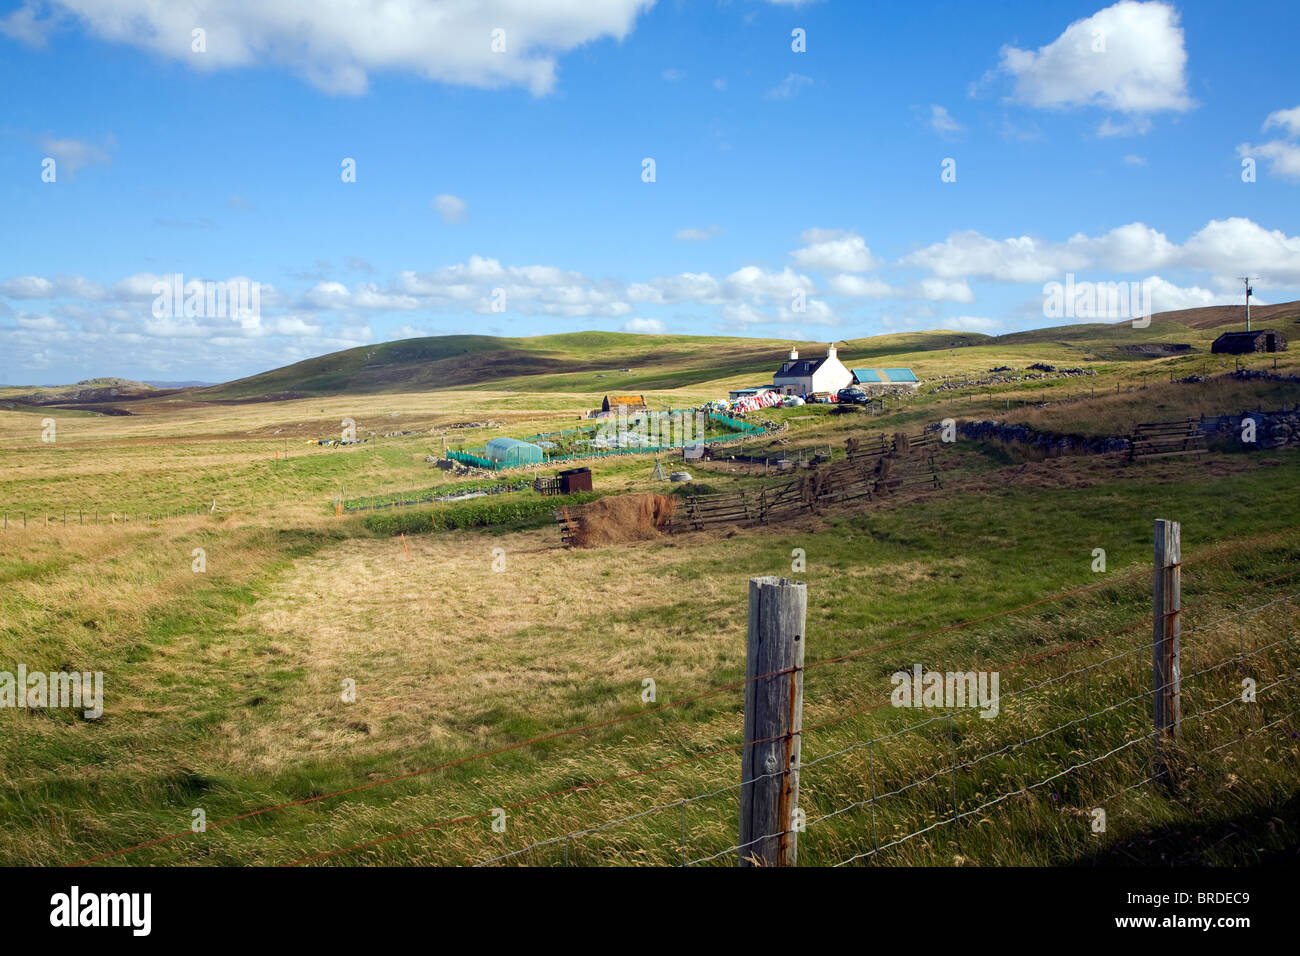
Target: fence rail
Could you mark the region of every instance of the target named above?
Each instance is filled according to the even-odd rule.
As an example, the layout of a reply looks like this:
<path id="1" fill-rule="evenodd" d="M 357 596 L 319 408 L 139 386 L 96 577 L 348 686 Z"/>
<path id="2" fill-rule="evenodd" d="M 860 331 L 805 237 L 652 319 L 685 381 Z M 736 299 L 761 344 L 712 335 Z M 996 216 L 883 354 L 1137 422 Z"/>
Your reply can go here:
<path id="1" fill-rule="evenodd" d="M 1128 461 L 1142 459 L 1205 454 L 1206 442 L 1198 420 L 1190 418 L 1164 422 L 1140 423 L 1130 437 Z"/>
<path id="2" fill-rule="evenodd" d="M 700 530 L 719 525 L 745 525 L 784 520 L 806 513 L 817 513 L 830 505 L 890 495 L 904 488 L 922 485 L 941 490 L 940 471 L 934 455 L 925 453 L 936 443 L 933 435 L 908 436 L 901 433 L 891 440 L 881 439 L 881 446 L 865 446 L 850 438 L 848 459 L 814 466 L 785 481 L 771 483 L 755 491 L 751 489 L 713 494 L 691 495 L 665 527 L 668 531 Z M 586 510 L 580 507 L 557 509 L 555 517 L 565 544 L 570 545 Z"/>

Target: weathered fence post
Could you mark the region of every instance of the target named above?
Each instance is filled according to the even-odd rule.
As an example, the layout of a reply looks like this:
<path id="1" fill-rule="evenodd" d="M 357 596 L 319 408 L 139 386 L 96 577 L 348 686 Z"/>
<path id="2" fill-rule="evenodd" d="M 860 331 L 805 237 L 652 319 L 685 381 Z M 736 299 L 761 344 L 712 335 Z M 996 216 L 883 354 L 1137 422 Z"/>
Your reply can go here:
<path id="1" fill-rule="evenodd" d="M 1153 612 L 1153 716 L 1156 744 L 1154 773 L 1159 778 L 1167 776 L 1167 748 L 1178 733 L 1181 716 L 1180 681 L 1181 677 L 1180 645 L 1181 563 L 1180 523 L 1156 518 L 1154 525 Z"/>
<path id="2" fill-rule="evenodd" d="M 749 581 L 749 607 L 741 788 L 740 793 L 739 866 L 792 866 L 796 863 L 798 787 L 801 744 L 803 669 L 805 641 L 806 584 L 779 577 L 758 577 Z"/>

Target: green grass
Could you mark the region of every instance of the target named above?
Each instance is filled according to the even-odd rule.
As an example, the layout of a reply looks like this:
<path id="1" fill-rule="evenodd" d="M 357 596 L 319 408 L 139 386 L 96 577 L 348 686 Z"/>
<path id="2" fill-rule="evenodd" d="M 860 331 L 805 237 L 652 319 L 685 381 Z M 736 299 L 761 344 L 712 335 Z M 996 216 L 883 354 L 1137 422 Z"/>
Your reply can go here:
<path id="1" fill-rule="evenodd" d="M 450 733 L 399 755 L 371 750 L 349 732 L 325 754 L 252 775 L 204 740 L 235 717 L 253 726 L 305 679 L 290 650 L 259 636 L 245 616 L 292 560 L 307 558 L 361 526 L 345 521 L 327 535 L 249 531 L 246 545 L 262 557 L 209 575 L 182 598 L 133 618 L 92 612 L 31 591 L 5 598 L 7 658 L 37 628 L 46 638 L 23 652 L 31 667 L 57 665 L 91 617 L 115 650 L 106 669 L 137 703 L 93 725 L 62 716 L 5 715 L 7 781 L 0 807 L 9 823 L 0 846 L 6 861 L 67 861 L 187 829 L 189 809 L 199 804 L 215 820 L 435 764 L 565 727 L 639 711 L 636 689 L 609 681 L 597 665 L 559 685 L 544 699 L 487 696 L 474 717 L 451 724 Z M 1268 535 L 1292 499 L 1297 453 L 1287 452 L 1285 466 L 1212 480 L 1171 481 L 1159 473 L 1132 473 L 1084 490 L 995 485 L 979 495 L 934 496 L 920 506 L 833 517 L 817 530 L 795 527 L 733 538 L 645 545 L 637 588 L 655 588 L 665 599 L 650 607 L 620 609 L 616 596 L 629 582 L 610 577 L 611 598 L 552 626 L 556 641 L 578 641 L 593 627 L 692 635 L 713 660 L 690 685 L 663 687 L 661 700 L 680 699 L 743 673 L 743 582 L 750 574 L 788 572 L 792 548 L 807 552 L 809 657 L 834 657 L 1008 609 L 1101 578 L 1090 571 L 1093 547 L 1106 547 L 1110 575 L 1117 577 L 1149 563 L 1150 518 L 1160 515 L 1184 521 L 1185 602 L 1224 602 L 1215 596 L 1294 568 L 1300 549 L 1293 543 L 1243 549 L 1202 566 L 1195 559 L 1216 541 Z M 705 752 L 736 739 L 739 700 L 729 694 L 571 739 L 555 740 L 421 777 L 262 816 L 121 858 L 120 863 L 277 863 Z M 1139 581 L 808 673 L 804 717 L 809 726 L 881 699 L 889 673 L 919 660 L 933 667 L 988 668 L 1110 629 L 1147 611 L 1146 585 Z M 734 780 L 733 754 L 692 763 L 680 770 L 512 811 L 507 838 L 470 823 L 334 859 L 339 863 L 461 862 Z M 1098 845 L 1084 822 L 1062 815 L 1128 780 L 1141 760 L 1090 775 L 1087 788 L 1057 787 L 1037 799 L 1019 798 L 991 832 L 965 825 L 893 851 L 892 862 L 1060 863 L 1094 851 Z M 1134 835 L 1133 820 L 1178 822 L 1272 804 L 1294 772 L 1294 757 L 1257 757 L 1249 783 L 1227 798 L 1209 783 L 1233 770 L 1219 762 L 1202 764 L 1181 802 L 1139 794 L 1111 810 L 1115 839 Z M 575 842 L 571 862 L 676 862 L 680 821 L 674 812 Z M 809 813 L 828 811 L 862 793 L 860 754 L 807 770 L 802 784 Z M 802 837 L 800 858 L 812 866 L 870 846 L 868 816 L 859 811 Z M 804 761 L 910 724 L 917 715 L 886 709 L 808 737 Z M 726 795 L 690 807 L 688 855 L 708 855 L 733 843 L 735 811 Z M 950 759 L 942 735 L 918 737 L 877 757 L 883 781 Z M 1022 761 L 990 764 L 991 775 L 1042 777 L 1084 742 L 1075 733 L 1026 751 Z M 913 828 L 930 800 L 940 811 L 951 796 L 944 785 L 881 809 L 890 826 Z M 1142 641 L 1140 630 L 1035 669 L 1035 681 Z M 1015 724 L 960 724 L 962 758 L 1016 734 Z M 1074 684 L 1029 714 L 1031 729 L 1080 711 L 1082 689 Z M 1142 719 L 1140 703 L 1090 727 L 1096 743 L 1128 734 Z M 1093 695 L 1131 690 L 1133 674 L 1118 673 L 1091 688 Z M 957 790 L 963 808 L 990 794 L 973 777 Z M 639 668 L 652 675 L 672 663 L 651 651 Z M 210 555 L 235 546 L 230 531 L 211 539 Z M 124 576 L 151 565 L 125 550 Z M 528 862 L 557 863 L 563 848 L 530 855 Z M 80 572 L 50 564 L 47 585 Z M 1277 589 L 1262 587 L 1234 601 L 1243 607 Z M 186 559 L 194 538 L 182 536 L 171 547 Z M 1154 805 L 1130 818 L 1131 800 Z"/>
<path id="2" fill-rule="evenodd" d="M 765 573 L 807 581 L 809 660 L 856 656 L 806 673 L 803 805 L 813 818 L 933 773 L 935 781 L 816 823 L 800 839 L 801 863 L 830 864 L 946 817 L 1010 791 L 1130 738 L 1149 721 L 1144 699 L 1049 734 L 1098 704 L 1143 692 L 1141 653 L 1104 663 L 1145 640 L 1152 518 L 1183 521 L 1186 673 L 1279 637 L 1286 620 L 1268 612 L 1216 630 L 1193 628 L 1286 591 L 1300 551 L 1296 538 L 1250 543 L 1295 522 L 1296 450 L 1124 467 L 1095 459 L 1032 461 L 1013 449 L 965 442 L 943 450 L 944 492 L 729 534 L 691 534 L 591 552 L 561 550 L 550 514 L 564 500 L 524 494 L 338 519 L 321 513 L 336 493 L 381 504 L 411 488 L 445 491 L 468 483 L 430 468 L 427 433 L 326 452 L 289 441 L 290 459 L 275 461 L 282 422 L 328 434 L 346 404 L 229 406 L 184 413 L 205 424 L 200 438 L 164 416 L 107 423 L 69 417 L 53 447 L 32 441 L 30 416 L 17 414 L 1 449 L 0 498 L 37 515 L 66 506 L 139 511 L 218 500 L 218 514 L 115 526 L 37 528 L 0 538 L 0 668 L 104 670 L 109 694 L 104 718 L 94 723 L 57 709 L 0 713 L 0 862 L 64 864 L 181 832 L 187 836 L 110 860 L 117 865 L 280 864 L 463 816 L 475 818 L 329 858 L 330 863 L 460 864 L 702 793 L 718 795 L 570 841 L 570 863 L 673 864 L 723 851 L 735 842 L 737 753 L 741 724 L 740 694 L 728 691 L 642 717 L 641 680 L 656 677 L 662 704 L 743 679 L 746 580 Z M 1111 797 L 1146 773 L 1149 754 L 1139 747 L 888 850 L 879 862 L 924 865 L 1160 861 L 1162 849 L 1187 834 L 1197 863 L 1249 864 L 1297 841 L 1290 807 L 1300 774 L 1293 722 L 1265 728 L 1297 703 L 1293 686 L 1254 712 L 1232 709 L 1187 729 L 1177 795 L 1146 787 Z M 907 395 L 876 415 L 831 415 L 824 405 L 761 411 L 787 430 L 745 444 L 756 453 L 829 446 L 951 417 L 1021 419 L 1047 431 L 1122 434 L 1136 421 L 1293 403 L 1297 390 L 1278 383 L 1167 384 L 1221 358 L 1136 359 L 1116 346 L 1182 334 L 1153 322 L 1153 331 L 1106 327 L 999 338 L 922 333 L 840 347 L 849 364 L 914 365 L 925 379 L 1040 361 L 1097 368 L 1093 378 Z M 686 386 L 651 399 L 668 406 L 717 396 L 729 376 L 759 376 L 787 345 L 740 340 L 722 370 L 717 341 L 595 333 L 488 345 L 469 337 L 379 353 L 398 365 L 460 363 L 475 387 L 522 391 L 427 414 L 373 402 L 365 426 L 379 432 L 395 409 L 405 426 L 503 416 L 509 425 L 463 438 L 567 428 L 602 393 Z M 1089 684 L 1064 678 L 992 722 L 968 717 L 913 731 L 918 714 L 886 707 L 890 673 L 917 663 L 944 669 L 1000 669 L 1006 694 L 1093 663 Z M 373 377 L 374 349 L 360 349 L 343 363 L 319 362 L 212 394 L 235 398 L 298 384 L 382 390 L 402 383 Z M 190 834 L 191 810 L 202 806 L 210 822 L 385 780 L 568 728 L 627 716 L 632 719 Z M 1186 711 L 1232 695 L 1245 667 L 1262 676 L 1296 672 L 1296 658 L 1271 651 L 1188 681 Z M 654 454 L 594 461 L 597 493 L 680 490 L 649 481 Z M 695 492 L 757 486 L 763 478 L 730 472 L 722 461 L 696 470 Z M 964 628 L 943 629 L 1102 581 L 1108 586 Z M 513 806 L 505 835 L 477 815 L 572 787 L 564 796 Z M 339 701 L 338 680 L 358 675 L 365 718 Z M 1045 733 L 952 779 L 949 767 Z M 1109 833 L 1094 837 L 1085 814 L 1100 803 L 1110 815 Z M 559 865 L 563 842 L 514 861 Z M 832 753 L 898 730 L 896 742 Z M 500 548 L 509 570 L 493 575 L 487 555 Z M 208 571 L 190 571 L 193 548 L 205 548 Z M 1137 622 L 1139 626 L 1056 654 L 1057 650 Z M 1108 572 L 1092 573 L 1094 548 L 1106 549 Z M 794 549 L 806 553 L 806 570 L 791 572 Z M 411 558 L 388 535 L 408 534 Z M 1184 330 L 1201 347 L 1213 331 Z M 1206 558 L 1223 541 L 1241 545 Z"/>
<path id="3" fill-rule="evenodd" d="M 547 496 L 521 493 L 517 495 L 474 499 L 467 502 L 442 504 L 428 509 L 391 511 L 369 514 L 364 517 L 365 527 L 376 534 L 388 535 L 432 533 L 441 530 L 504 526 L 513 529 L 547 524 L 553 521 L 552 514 L 558 508 L 583 504 L 601 497 L 592 491 L 567 495 Z"/>

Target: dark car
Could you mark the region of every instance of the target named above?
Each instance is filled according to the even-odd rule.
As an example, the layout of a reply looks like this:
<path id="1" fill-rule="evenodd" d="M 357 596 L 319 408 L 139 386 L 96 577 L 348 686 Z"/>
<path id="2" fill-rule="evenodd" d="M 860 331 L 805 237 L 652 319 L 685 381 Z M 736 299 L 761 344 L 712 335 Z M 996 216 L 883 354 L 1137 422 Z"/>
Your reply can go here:
<path id="1" fill-rule="evenodd" d="M 837 394 L 837 401 L 841 404 L 853 404 L 864 405 L 869 404 L 870 400 L 868 396 L 863 390 L 852 387 L 839 390 Z"/>

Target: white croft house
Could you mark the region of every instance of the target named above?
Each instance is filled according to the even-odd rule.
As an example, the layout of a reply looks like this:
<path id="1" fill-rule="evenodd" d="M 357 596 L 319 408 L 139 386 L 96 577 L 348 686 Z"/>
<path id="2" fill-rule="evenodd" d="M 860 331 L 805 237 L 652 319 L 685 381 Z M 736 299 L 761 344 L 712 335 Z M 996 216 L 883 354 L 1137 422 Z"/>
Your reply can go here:
<path id="1" fill-rule="evenodd" d="M 827 392 L 834 393 L 853 384 L 854 374 L 838 360 L 836 347 L 831 343 L 824 358 L 800 359 L 797 348 L 792 348 L 788 359 L 773 376 L 773 387 L 783 394 L 803 396 L 817 392 Z"/>

